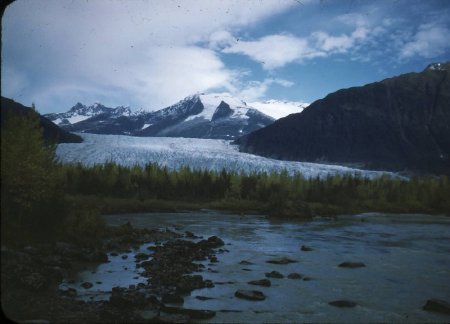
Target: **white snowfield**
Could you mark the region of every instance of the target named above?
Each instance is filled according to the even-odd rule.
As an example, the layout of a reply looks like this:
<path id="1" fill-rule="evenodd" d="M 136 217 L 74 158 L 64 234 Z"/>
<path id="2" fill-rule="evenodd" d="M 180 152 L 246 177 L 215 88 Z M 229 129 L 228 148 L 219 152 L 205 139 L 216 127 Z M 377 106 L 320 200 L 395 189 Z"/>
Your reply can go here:
<path id="1" fill-rule="evenodd" d="M 233 115 L 230 117 L 235 118 L 247 119 L 249 118 L 246 114 L 250 108 L 246 104 L 246 103 L 234 97 L 227 93 L 214 93 L 210 94 L 200 94 L 199 97 L 204 107 L 203 111 L 200 113 L 189 117 L 185 120 L 188 121 L 200 117 L 205 119 L 211 121 L 215 111 L 222 101 L 226 102 L 230 107 L 233 111 Z"/>
<path id="2" fill-rule="evenodd" d="M 391 173 L 378 171 L 369 171 L 334 165 L 287 161 L 282 161 L 239 152 L 237 145 L 232 145 L 230 141 L 210 139 L 160 137 L 137 137 L 117 135 L 101 135 L 81 133 L 84 143 L 59 144 L 56 151 L 59 160 L 64 163 L 74 163 L 78 162 L 89 166 L 109 162 L 113 162 L 125 166 L 144 166 L 149 163 L 155 163 L 175 170 L 188 165 L 191 169 L 212 170 L 219 171 L 223 170 L 242 172 L 248 174 L 254 172 L 281 172 L 285 170 L 290 174 L 300 173 L 305 177 L 323 177 L 336 174 L 354 174 L 372 178 Z"/>

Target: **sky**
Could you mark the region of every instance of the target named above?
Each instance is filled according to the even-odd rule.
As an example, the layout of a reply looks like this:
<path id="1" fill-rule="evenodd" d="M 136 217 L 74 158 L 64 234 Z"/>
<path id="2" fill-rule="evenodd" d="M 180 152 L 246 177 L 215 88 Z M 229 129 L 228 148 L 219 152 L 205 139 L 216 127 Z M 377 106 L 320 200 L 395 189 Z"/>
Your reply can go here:
<path id="1" fill-rule="evenodd" d="M 187 96 L 200 92 L 227 92 L 247 102 L 258 102 L 270 99 L 310 103 L 342 88 L 358 86 L 408 72 L 419 72 L 432 62 L 450 61 L 450 1 L 445 0 L 167 0 L 18 0 L 7 7 L 2 18 L 1 83 L 1 94 L 30 107 L 33 102 L 41 113 L 66 111 L 78 102 L 89 104 L 100 102 L 107 106 L 129 106 L 133 109 L 157 110 L 173 104 Z"/>

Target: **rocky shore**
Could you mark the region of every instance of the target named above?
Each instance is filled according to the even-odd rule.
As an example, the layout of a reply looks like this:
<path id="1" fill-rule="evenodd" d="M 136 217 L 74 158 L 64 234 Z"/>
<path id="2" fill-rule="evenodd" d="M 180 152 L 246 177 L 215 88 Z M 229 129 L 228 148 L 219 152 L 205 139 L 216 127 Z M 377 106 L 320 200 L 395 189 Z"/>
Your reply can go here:
<path id="1" fill-rule="evenodd" d="M 212 282 L 192 273 L 201 270 L 203 265 L 195 262 L 206 260 L 217 262 L 216 250 L 225 244 L 221 239 L 215 236 L 194 243 L 191 239 L 196 237 L 188 231 L 184 235 L 168 230 L 135 229 L 128 223 L 112 230 L 108 237 L 98 246 L 82 246 L 64 242 L 58 242 L 50 244 L 39 244 L 16 248 L 1 246 L 1 287 L 2 309 L 8 319 L 19 322 L 59 322 L 70 323 L 93 322 L 125 322 L 129 323 L 164 322 L 173 323 L 188 322 L 194 319 L 210 318 L 216 314 L 212 311 L 188 309 L 180 307 L 167 306 L 166 303 L 183 303 L 183 294 L 187 294 L 195 289 L 214 286 Z M 77 271 L 86 263 L 108 263 L 108 254 L 120 253 L 150 242 L 165 243 L 151 247 L 148 254 L 142 253 L 135 254 L 136 266 L 144 269 L 142 275 L 148 278 L 148 282 L 126 287 L 113 287 L 109 300 L 103 301 L 85 301 L 77 299 L 78 290 L 73 288 L 61 288 L 60 284 L 69 272 Z M 93 284 L 85 281 L 79 289 L 90 289 Z"/>

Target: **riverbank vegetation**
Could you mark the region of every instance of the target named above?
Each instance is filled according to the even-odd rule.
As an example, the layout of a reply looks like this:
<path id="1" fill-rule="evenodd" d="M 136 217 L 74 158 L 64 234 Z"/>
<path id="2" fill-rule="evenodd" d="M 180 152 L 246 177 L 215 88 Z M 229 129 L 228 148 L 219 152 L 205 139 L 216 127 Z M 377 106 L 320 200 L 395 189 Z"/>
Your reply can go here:
<path id="1" fill-rule="evenodd" d="M 189 209 L 212 208 L 244 213 L 253 211 L 267 214 L 274 217 L 309 218 L 316 215 L 332 215 L 346 213 L 375 212 L 448 214 L 450 210 L 450 181 L 448 177 L 434 177 L 405 179 L 387 176 L 371 179 L 350 175 L 335 175 L 324 178 L 305 178 L 300 174 L 291 176 L 286 172 L 244 174 L 222 170 L 222 172 L 191 170 L 188 166 L 176 171 L 150 163 L 145 167 L 124 167 L 111 163 L 86 167 L 78 164 L 61 166 L 64 176 L 65 187 L 70 198 L 80 204 L 98 208 L 103 213 L 116 213 L 158 211 L 177 211 L 181 209 Z"/>
<path id="2" fill-rule="evenodd" d="M 330 215 L 369 212 L 450 214 L 450 179 L 446 177 L 420 177 L 408 179 L 387 176 L 371 179 L 349 175 L 335 175 L 324 178 L 305 178 L 300 174 L 290 176 L 287 172 L 275 173 L 256 173 L 250 174 L 222 171 L 221 172 L 193 170 L 187 166 L 179 170 L 172 170 L 150 163 L 144 167 L 124 167 L 111 163 L 101 164 L 89 167 L 78 164 L 59 164 L 55 156 L 55 146 L 44 142 L 36 118 L 10 118 L 1 128 L 1 198 L 2 242 L 7 241 L 80 237 L 99 239 L 106 229 L 99 214 L 146 212 L 174 212 L 183 210 L 216 209 L 242 213 L 256 212 L 271 216 L 298 219 L 307 219 L 317 215 Z"/>

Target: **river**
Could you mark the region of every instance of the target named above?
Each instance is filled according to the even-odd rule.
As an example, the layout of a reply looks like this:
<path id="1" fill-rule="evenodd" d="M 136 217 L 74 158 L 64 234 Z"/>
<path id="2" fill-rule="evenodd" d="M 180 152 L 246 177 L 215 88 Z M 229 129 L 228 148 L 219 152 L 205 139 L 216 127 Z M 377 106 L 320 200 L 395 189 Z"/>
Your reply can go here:
<path id="1" fill-rule="evenodd" d="M 206 238 L 215 234 L 225 241 L 224 253 L 217 254 L 219 263 L 209 264 L 205 262 L 205 270 L 199 274 L 215 283 L 215 287 L 192 291 L 191 296 L 185 296 L 183 307 L 213 310 L 218 314 L 208 322 L 411 322 L 448 322 L 449 316 L 421 310 L 427 299 L 435 298 L 450 301 L 450 216 L 366 214 L 317 219 L 307 222 L 273 222 L 262 216 L 254 215 L 240 216 L 209 211 L 165 214 L 160 213 L 104 216 L 110 225 L 119 225 L 129 221 L 134 227 L 165 228 L 182 233 L 189 231 Z M 133 255 L 139 251 L 147 251 L 148 244 L 127 253 L 127 257 L 110 255 L 110 262 L 87 269 L 76 276 L 72 282 L 63 284 L 79 289 L 79 298 L 95 300 L 108 297 L 108 292 L 114 285 L 123 287 L 145 281 L 136 268 Z M 267 297 L 264 301 L 249 301 L 236 298 L 234 294 L 237 289 L 261 290 Z M 265 278 L 265 272 L 277 271 L 285 276 L 280 279 L 270 278 L 272 285 L 268 287 L 252 286 L 246 282 Z M 358 306 L 351 308 L 340 308 L 329 305 L 329 302 L 342 299 L 356 302 Z M 299 262 L 287 264 L 272 264 L 265 262 L 276 257 L 287 257 Z M 365 267 L 353 269 L 338 267 L 344 261 L 363 262 Z M 80 289 L 79 284 L 84 281 L 94 282 L 94 288 L 87 290 Z M 287 275 L 294 272 L 303 275 L 301 280 L 288 279 Z M 310 247 L 313 251 L 301 251 L 302 244 Z M 206 300 L 198 300 L 196 296 L 211 297 Z"/>

